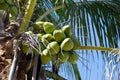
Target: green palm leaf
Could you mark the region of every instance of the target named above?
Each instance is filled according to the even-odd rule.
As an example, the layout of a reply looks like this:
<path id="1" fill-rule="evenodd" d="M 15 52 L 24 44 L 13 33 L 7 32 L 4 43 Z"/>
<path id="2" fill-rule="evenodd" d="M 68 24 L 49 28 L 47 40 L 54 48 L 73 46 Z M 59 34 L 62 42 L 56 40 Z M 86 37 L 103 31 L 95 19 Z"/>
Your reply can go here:
<path id="1" fill-rule="evenodd" d="M 45 3 L 46 12 L 48 10 L 52 10 L 52 8 L 62 6 L 64 7 L 61 7 L 61 10 L 56 10 L 52 12 L 52 13 L 48 11 L 47 13 L 49 13 L 49 16 L 51 16 L 55 18 L 54 23 L 55 21 L 56 25 L 59 23 L 61 23 L 61 25 L 69 23 L 72 27 L 74 30 L 74 34 L 78 34 L 75 36 L 78 36 L 79 39 L 83 46 L 84 45 L 88 45 L 88 41 L 90 43 L 92 43 L 91 40 L 92 39 L 91 34 L 92 36 L 91 32 L 93 32 L 95 40 L 94 38 L 94 41 L 96 46 L 99 40 L 100 46 L 109 47 L 118 47 L 117 39 L 119 38 L 119 33 L 120 35 L 119 28 L 120 23 L 119 21 L 120 17 L 119 15 L 120 11 L 119 7 L 120 1 L 89 1 L 79 2 L 75 2 L 71 0 L 68 0 L 63 3 L 61 2 L 57 2 L 59 3 L 54 4 L 55 2 L 56 1 L 52 0 L 52 2 L 48 1 L 43 1 L 43 3 Z M 103 42 L 104 38 L 106 42 L 104 43 Z M 49 19 L 49 21 L 51 21 L 50 17 Z M 109 42 L 107 43 L 109 44 L 105 44 L 105 43 Z M 90 26 L 91 25 L 93 26 Z M 104 31 L 105 30 L 107 31 Z"/>
<path id="2" fill-rule="evenodd" d="M 72 64 L 73 67 L 76 80 L 81 80 L 81 77 L 79 71 L 77 64 Z"/>

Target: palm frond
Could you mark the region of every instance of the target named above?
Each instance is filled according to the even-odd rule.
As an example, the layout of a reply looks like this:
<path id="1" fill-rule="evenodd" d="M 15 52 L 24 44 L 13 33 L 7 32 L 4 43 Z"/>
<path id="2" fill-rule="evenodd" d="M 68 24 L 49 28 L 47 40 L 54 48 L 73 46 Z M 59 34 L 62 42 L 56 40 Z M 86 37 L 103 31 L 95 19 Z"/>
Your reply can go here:
<path id="1" fill-rule="evenodd" d="M 60 75 L 64 77 L 68 80 L 81 80 L 81 75 L 80 77 L 79 69 L 77 65 L 78 64 L 71 64 L 68 62 L 66 62 L 60 65 L 59 74 Z"/>
<path id="2" fill-rule="evenodd" d="M 75 76 L 76 80 L 81 80 L 81 77 L 79 71 L 77 64 L 72 64 Z"/>
<path id="3" fill-rule="evenodd" d="M 82 45 L 92 45 L 108 47 L 118 47 L 118 40 L 120 36 L 120 31 L 119 33 L 120 27 L 119 29 L 120 21 L 120 15 L 119 17 L 120 11 L 120 5 L 119 7 L 120 1 L 82 1 L 84 2 L 80 1 L 74 2 L 73 0 L 69 0 L 60 2 L 56 3 L 54 0 L 50 0 L 52 1 L 52 3 L 49 1 L 43 1 L 44 5 L 42 6 L 46 6 L 45 9 L 45 11 L 49 10 L 59 5 L 64 7 L 58 10 L 54 11 L 44 18 L 44 19 L 49 16 L 53 17 L 48 19 L 50 20 L 48 21 L 53 21 L 56 25 L 61 23 L 61 25 L 59 26 L 66 24 L 70 24 L 72 28 L 74 33 L 79 39 Z M 94 40 L 91 39 L 95 38 L 94 39 Z M 104 41 L 106 42 L 103 42 Z M 94 42 L 96 43 L 93 43 Z"/>

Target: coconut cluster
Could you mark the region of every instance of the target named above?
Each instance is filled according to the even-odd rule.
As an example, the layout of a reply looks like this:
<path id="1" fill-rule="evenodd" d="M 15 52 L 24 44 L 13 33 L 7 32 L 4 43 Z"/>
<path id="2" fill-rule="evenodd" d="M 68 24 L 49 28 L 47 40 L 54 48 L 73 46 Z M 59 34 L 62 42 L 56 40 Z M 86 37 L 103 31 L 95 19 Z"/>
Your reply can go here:
<path id="1" fill-rule="evenodd" d="M 72 38 L 72 34 L 70 26 L 68 25 L 63 26 L 61 29 L 56 29 L 55 25 L 53 23 L 49 22 L 47 22 L 37 21 L 33 26 L 35 30 L 39 32 L 40 33 L 37 33 L 38 40 L 43 44 L 44 48 L 40 54 L 41 56 L 41 60 L 42 64 L 47 64 L 51 61 L 53 61 L 53 62 L 57 60 L 59 60 L 60 63 L 64 63 L 64 62 L 68 61 L 73 64 L 77 62 L 78 58 L 78 56 L 76 52 L 72 50 L 76 47 L 76 43 L 78 45 L 79 43 L 75 41 L 76 40 Z M 23 53 L 29 52 L 27 50 L 27 48 L 30 46 L 28 45 L 23 45 L 22 49 L 23 51 Z M 30 34 L 32 34 L 31 32 Z"/>

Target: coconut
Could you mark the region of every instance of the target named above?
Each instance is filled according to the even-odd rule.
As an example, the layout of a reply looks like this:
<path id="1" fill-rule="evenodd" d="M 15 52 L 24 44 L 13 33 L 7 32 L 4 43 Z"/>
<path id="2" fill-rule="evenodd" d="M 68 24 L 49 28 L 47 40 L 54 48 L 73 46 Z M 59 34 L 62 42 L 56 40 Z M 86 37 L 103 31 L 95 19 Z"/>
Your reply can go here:
<path id="1" fill-rule="evenodd" d="M 43 30 L 43 26 L 44 22 L 42 21 L 38 21 L 33 24 L 33 28 L 36 30 Z"/>
<path id="2" fill-rule="evenodd" d="M 60 47 L 58 43 L 56 42 L 58 41 L 54 41 L 50 43 L 47 45 L 47 48 L 51 55 L 54 55 L 58 53 L 60 49 Z"/>
<path id="3" fill-rule="evenodd" d="M 42 36 L 42 40 L 43 44 L 47 46 L 49 43 L 49 42 L 53 41 L 53 37 L 52 34 L 46 34 Z"/>
<path id="4" fill-rule="evenodd" d="M 79 57 L 78 55 L 74 50 L 72 54 L 71 53 L 69 58 L 68 61 L 69 62 L 72 64 L 74 64 L 78 61 Z"/>
<path id="5" fill-rule="evenodd" d="M 80 44 L 79 40 L 77 40 L 73 35 L 72 38 L 71 38 L 74 44 L 73 50 L 75 50 L 79 48 Z"/>
<path id="6" fill-rule="evenodd" d="M 45 32 L 48 33 L 53 33 L 53 32 L 55 29 L 55 27 L 53 23 L 48 22 L 44 22 L 43 27 Z"/>
<path id="7" fill-rule="evenodd" d="M 49 54 L 48 55 L 48 50 L 46 49 L 42 51 L 41 60 L 42 64 L 48 64 L 51 60 L 51 58 Z"/>
<path id="8" fill-rule="evenodd" d="M 29 34 L 30 35 L 35 34 L 31 31 L 27 31 L 26 33 L 25 31 L 25 34 Z"/>
<path id="9" fill-rule="evenodd" d="M 65 38 L 62 42 L 60 46 L 62 50 L 66 51 L 70 51 L 74 46 L 74 44 L 71 38 Z"/>
<path id="10" fill-rule="evenodd" d="M 10 6 L 6 3 L 4 3 L 2 4 L 1 2 L 0 6 L 0 10 L 5 10 Z"/>
<path id="11" fill-rule="evenodd" d="M 11 6 L 10 10 L 9 10 L 11 17 L 16 16 L 17 16 L 18 12 L 18 8 L 15 6 Z M 11 0 L 11 1 L 12 1 L 13 0 Z"/>
<path id="12" fill-rule="evenodd" d="M 39 33 L 38 35 L 37 33 L 38 40 L 41 41 L 42 41 L 42 36 L 45 34 L 43 33 Z"/>
<path id="13" fill-rule="evenodd" d="M 6 0 L 6 3 L 10 5 L 12 5 L 13 1 L 14 0 Z"/>
<path id="14" fill-rule="evenodd" d="M 51 59 L 54 63 L 57 59 L 57 55 L 52 55 L 51 58 Z"/>
<path id="15" fill-rule="evenodd" d="M 41 54 L 42 55 L 47 55 L 49 53 L 47 49 L 44 49 Z"/>
<path id="16" fill-rule="evenodd" d="M 58 56 L 60 60 L 60 63 L 63 63 L 67 61 L 69 57 L 69 52 L 65 51 L 64 51 L 60 53 L 59 52 Z"/>
<path id="17" fill-rule="evenodd" d="M 55 30 L 53 33 L 53 37 L 56 41 L 60 42 L 66 38 L 66 37 L 65 33 L 61 30 Z"/>
<path id="18" fill-rule="evenodd" d="M 66 25 L 62 27 L 62 31 L 66 34 L 66 36 L 70 37 L 71 35 L 71 29 L 69 25 Z"/>
<path id="19" fill-rule="evenodd" d="M 28 44 L 24 43 L 23 42 L 21 49 L 24 54 L 28 54 L 31 53 L 30 46 Z"/>

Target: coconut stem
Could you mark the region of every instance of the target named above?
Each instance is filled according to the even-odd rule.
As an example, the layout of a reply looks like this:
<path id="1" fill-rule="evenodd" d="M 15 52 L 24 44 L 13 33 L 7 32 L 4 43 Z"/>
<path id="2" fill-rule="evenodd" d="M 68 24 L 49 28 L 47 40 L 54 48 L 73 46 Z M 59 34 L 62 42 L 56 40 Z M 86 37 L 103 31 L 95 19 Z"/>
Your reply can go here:
<path id="1" fill-rule="evenodd" d="M 99 50 L 109 52 L 110 52 L 115 48 L 107 48 L 103 47 L 91 46 L 80 46 L 75 49 L 73 50 Z"/>

